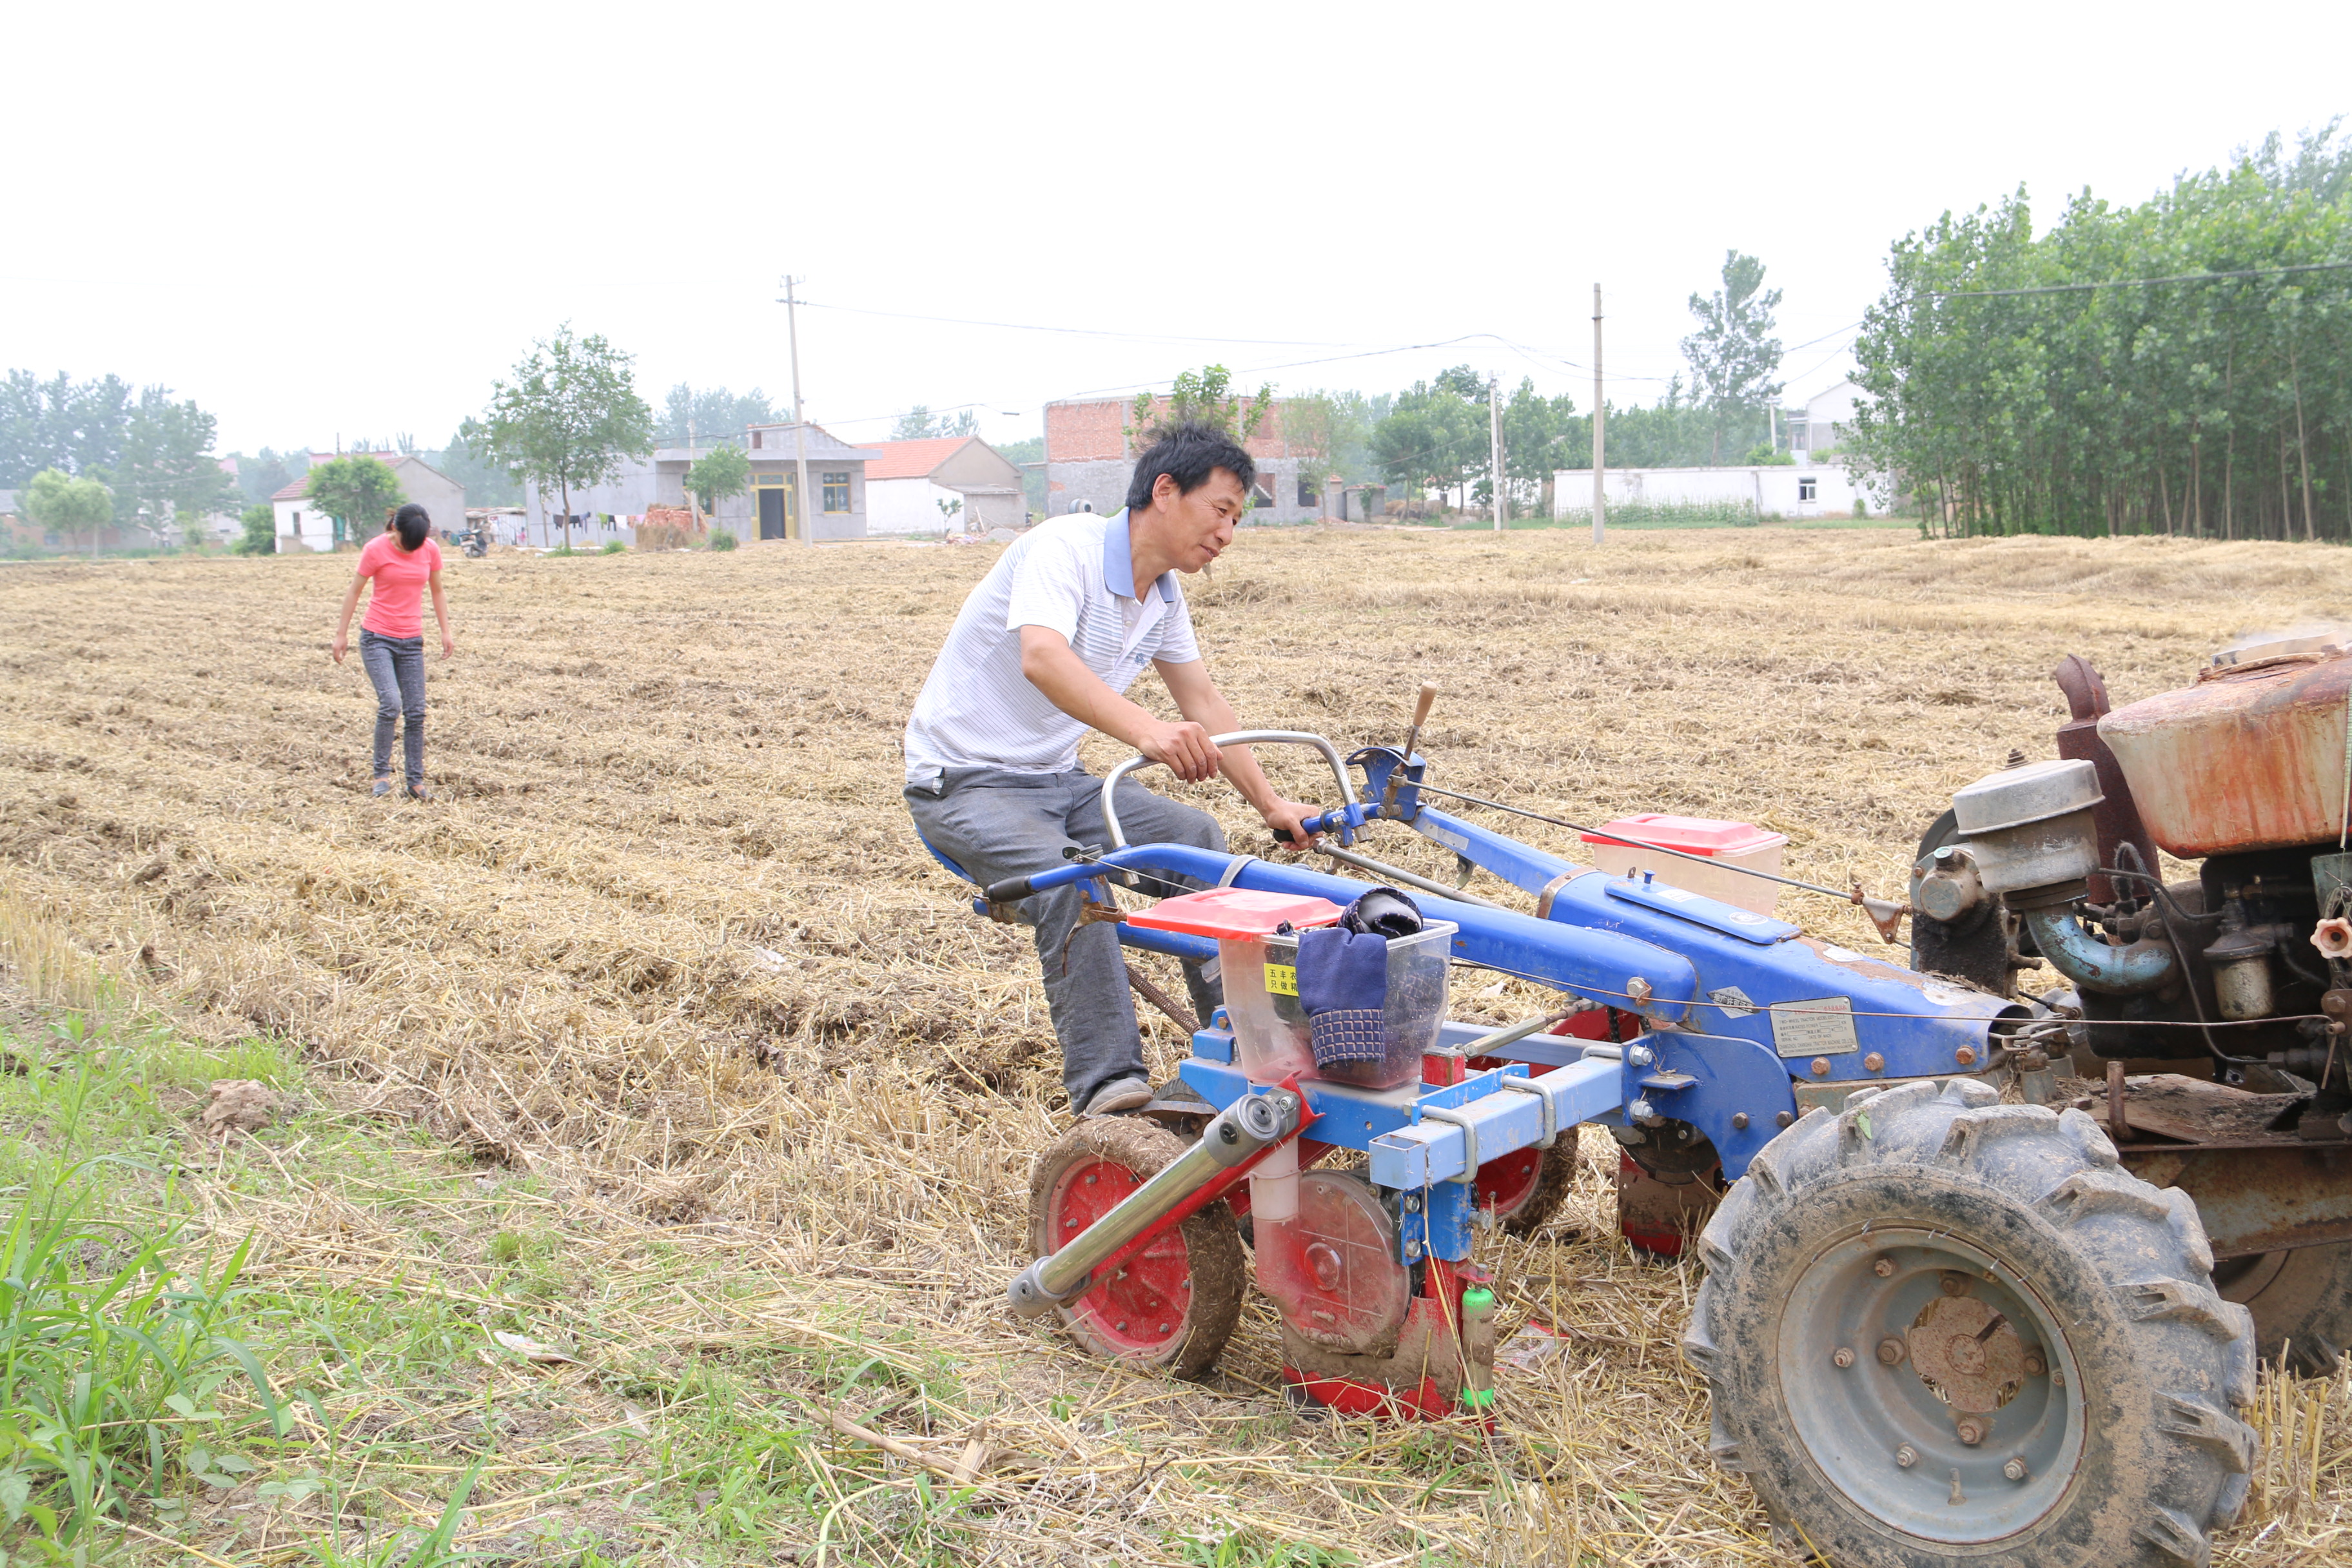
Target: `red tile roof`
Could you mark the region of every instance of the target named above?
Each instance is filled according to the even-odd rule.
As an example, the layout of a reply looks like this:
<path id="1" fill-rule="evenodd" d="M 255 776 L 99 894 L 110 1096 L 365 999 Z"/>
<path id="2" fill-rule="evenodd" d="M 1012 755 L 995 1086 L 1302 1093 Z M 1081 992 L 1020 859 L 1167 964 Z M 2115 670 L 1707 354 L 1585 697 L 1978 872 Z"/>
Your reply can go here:
<path id="1" fill-rule="evenodd" d="M 882 457 L 866 459 L 866 477 L 869 480 L 919 478 L 928 476 L 977 437 L 960 437 L 916 440 L 862 443 L 865 447 L 880 452 Z"/>

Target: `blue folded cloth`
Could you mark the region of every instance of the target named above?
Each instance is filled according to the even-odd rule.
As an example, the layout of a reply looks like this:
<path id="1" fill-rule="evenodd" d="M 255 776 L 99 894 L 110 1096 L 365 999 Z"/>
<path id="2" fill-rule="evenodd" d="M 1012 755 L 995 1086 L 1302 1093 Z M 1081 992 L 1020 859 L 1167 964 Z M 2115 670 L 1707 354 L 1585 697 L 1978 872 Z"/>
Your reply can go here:
<path id="1" fill-rule="evenodd" d="M 1308 1017 L 1311 1045 L 1318 1066 L 1382 1059 L 1386 1047 L 1383 1022 L 1387 988 L 1387 940 L 1377 933 L 1350 931 L 1343 928 L 1324 928 L 1300 932 L 1297 973 L 1299 1002 Z"/>

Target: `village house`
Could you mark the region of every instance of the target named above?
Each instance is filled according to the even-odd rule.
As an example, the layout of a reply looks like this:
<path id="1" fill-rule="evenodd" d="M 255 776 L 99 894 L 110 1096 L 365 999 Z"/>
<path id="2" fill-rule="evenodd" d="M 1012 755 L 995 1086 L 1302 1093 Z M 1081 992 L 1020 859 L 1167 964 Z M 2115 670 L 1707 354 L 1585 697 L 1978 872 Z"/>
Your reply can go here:
<path id="1" fill-rule="evenodd" d="M 654 506 L 686 507 L 685 476 L 692 464 L 715 446 L 658 449 L 646 458 L 627 460 L 606 483 L 571 491 L 572 545 L 598 547 L 613 540 L 634 544 L 635 521 Z M 745 495 L 721 499 L 705 521 L 747 542 L 801 538 L 793 424 L 750 426 L 743 440 L 751 468 L 751 488 Z M 876 451 L 845 443 L 813 423 L 805 426 L 809 484 L 818 501 L 813 536 L 818 542 L 866 537 L 866 465 Z M 549 548 L 564 542 L 562 496 L 525 483 L 523 531 L 528 545 Z"/>
<path id="2" fill-rule="evenodd" d="M 1022 529 L 1028 522 L 1021 468 L 976 436 L 872 443 L 866 470 L 867 530 L 876 534 L 982 534 L 996 528 Z"/>
<path id="3" fill-rule="evenodd" d="M 1046 513 L 1050 516 L 1076 511 L 1113 512 L 1122 508 L 1140 446 L 1128 429 L 1135 422 L 1133 399 L 1069 399 L 1045 405 Z M 1295 447 L 1283 429 L 1284 403 L 1276 401 L 1255 434 L 1243 444 L 1258 468 L 1250 521 L 1263 524 L 1307 521 L 1325 515 L 1325 490 L 1300 472 L 1318 455 L 1310 447 Z M 1155 416 L 1166 410 L 1166 399 L 1155 400 Z"/>
<path id="4" fill-rule="evenodd" d="M 300 549 L 327 552 L 346 542 L 362 545 L 383 530 L 383 520 L 338 520 L 315 507 L 308 494 L 308 474 L 271 495 L 278 554 Z M 425 507 L 436 534 L 453 534 L 466 528 L 465 488 L 410 453 L 378 452 L 371 454 L 340 453 L 332 456 L 371 455 L 393 469 L 405 500 Z M 332 460 L 330 456 L 314 456 L 313 464 Z"/>

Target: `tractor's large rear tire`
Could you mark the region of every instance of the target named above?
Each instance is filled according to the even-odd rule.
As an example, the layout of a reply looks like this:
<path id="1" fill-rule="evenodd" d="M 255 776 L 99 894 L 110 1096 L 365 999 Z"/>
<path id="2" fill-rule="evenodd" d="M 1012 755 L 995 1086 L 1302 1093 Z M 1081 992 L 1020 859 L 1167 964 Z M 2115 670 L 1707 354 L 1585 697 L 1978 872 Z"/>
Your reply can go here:
<path id="1" fill-rule="evenodd" d="M 1165 1232 L 1109 1278 L 1056 1310 L 1071 1338 L 1093 1354 L 1140 1368 L 1162 1370 L 1180 1377 L 1198 1377 L 1214 1362 L 1236 1326 L 1246 1278 L 1234 1216 L 1222 1198 Z M 1114 1116 L 1083 1119 L 1041 1153 L 1031 1175 L 1030 1243 L 1034 1256 L 1049 1256 L 1179 1156 L 1190 1144 L 1161 1126 L 1143 1119 Z"/>
<path id="2" fill-rule="evenodd" d="M 2299 1248 L 2259 1256 L 2216 1271 L 2222 1297 L 2245 1305 L 2254 1319 L 2259 1357 L 2306 1376 L 2332 1375 L 2352 1344 L 2352 1243 Z"/>
<path id="3" fill-rule="evenodd" d="M 1712 1452 L 1725 1468 L 1744 1473 L 1776 1521 L 1839 1568 L 1949 1568 L 1952 1563 L 2030 1564 L 2034 1568 L 2151 1568 L 2208 1562 L 2210 1528 L 2233 1519 L 2244 1500 L 2258 1438 L 2235 1413 L 2254 1396 L 2254 1340 L 2247 1311 L 2214 1293 L 2205 1234 L 2187 1194 L 2156 1190 L 2120 1169 L 2110 1141 L 2084 1113 L 2000 1103 L 1989 1085 L 1959 1079 L 1854 1095 L 1840 1115 L 1815 1110 L 1759 1153 L 1699 1239 L 1707 1269 L 1684 1346 L 1713 1390 Z"/>

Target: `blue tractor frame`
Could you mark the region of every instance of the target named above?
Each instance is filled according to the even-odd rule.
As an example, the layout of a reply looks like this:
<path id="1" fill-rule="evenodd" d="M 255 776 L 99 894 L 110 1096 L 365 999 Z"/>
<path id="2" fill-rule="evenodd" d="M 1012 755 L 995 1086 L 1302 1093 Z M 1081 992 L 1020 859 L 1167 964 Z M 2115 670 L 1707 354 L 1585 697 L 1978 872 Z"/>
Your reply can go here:
<path id="1" fill-rule="evenodd" d="M 1468 1259 L 1477 1216 L 1474 1184 L 1480 1163 L 1550 1142 L 1570 1126 L 1688 1123 L 1711 1141 L 1729 1181 L 1810 1103 L 1899 1081 L 1980 1075 L 1995 1065 L 2000 1034 L 2038 1010 L 1806 936 L 1797 925 L 1643 878 L 1616 878 L 1575 864 L 1432 805 L 1421 797 L 1426 758 L 1397 748 L 1370 747 L 1348 758 L 1366 777 L 1360 798 L 1328 740 L 1298 733 L 1255 732 L 1218 741 L 1313 743 L 1331 759 L 1347 803 L 1307 824 L 1349 847 L 1371 822 L 1399 823 L 1536 899 L 1532 915 L 1445 895 L 1412 878 L 1426 915 L 1456 924 L 1453 959 L 1544 985 L 1641 1021 L 1636 1038 L 1612 1046 L 1542 1034 L 1478 1047 L 1476 1059 L 1502 1063 L 1454 1080 L 1376 1090 L 1311 1080 L 1301 1082 L 1316 1141 L 1368 1153 L 1372 1184 L 1402 1194 L 1400 1262 Z M 1108 903 L 1111 874 L 1125 872 L 1349 902 L 1367 883 L 1297 865 L 1172 844 L 1123 844 L 1114 817 L 1108 852 L 989 889 L 974 909 L 987 914 L 1033 892 L 1084 882 L 1087 898 Z M 1181 1078 L 1218 1111 L 1276 1087 L 1251 1083 L 1234 1064 L 1234 1037 L 1222 1013 L 1196 1033 Z M 1129 947 L 1199 960 L 1217 956 L 1213 940 L 1119 922 L 1118 940 Z M 1488 1026 L 1448 1023 L 1438 1049 L 1455 1051 L 1491 1034 Z M 1140 758 L 1105 779 L 1106 801 Z"/>

